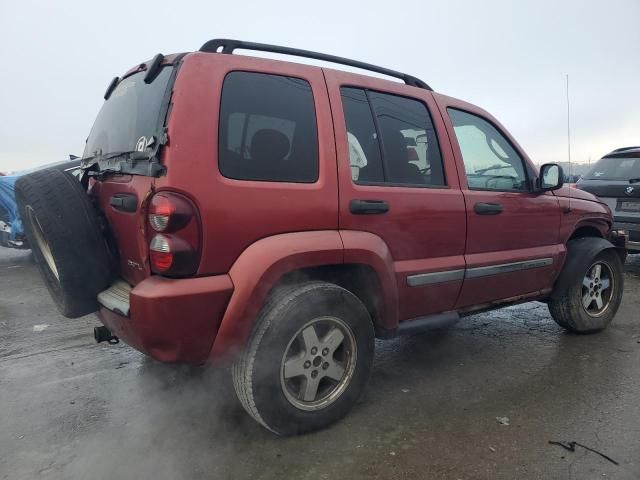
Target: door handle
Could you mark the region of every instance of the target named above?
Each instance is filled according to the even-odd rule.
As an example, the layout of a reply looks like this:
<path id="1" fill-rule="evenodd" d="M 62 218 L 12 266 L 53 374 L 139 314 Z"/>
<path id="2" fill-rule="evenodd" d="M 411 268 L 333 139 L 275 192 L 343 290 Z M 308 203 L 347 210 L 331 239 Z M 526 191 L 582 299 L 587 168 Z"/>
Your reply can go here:
<path id="1" fill-rule="evenodd" d="M 136 212 L 137 206 L 138 201 L 136 196 L 132 194 L 114 194 L 110 199 L 110 204 L 114 209 L 126 212 Z"/>
<path id="2" fill-rule="evenodd" d="M 497 215 L 502 213 L 503 209 L 501 204 L 497 203 L 487 203 L 479 202 L 474 205 L 474 210 L 476 214 L 483 215 Z"/>
<path id="3" fill-rule="evenodd" d="M 389 211 L 389 205 L 386 201 L 380 200 L 366 200 L 354 199 L 350 201 L 350 211 L 352 214 L 365 215 L 379 214 L 383 214 Z"/>

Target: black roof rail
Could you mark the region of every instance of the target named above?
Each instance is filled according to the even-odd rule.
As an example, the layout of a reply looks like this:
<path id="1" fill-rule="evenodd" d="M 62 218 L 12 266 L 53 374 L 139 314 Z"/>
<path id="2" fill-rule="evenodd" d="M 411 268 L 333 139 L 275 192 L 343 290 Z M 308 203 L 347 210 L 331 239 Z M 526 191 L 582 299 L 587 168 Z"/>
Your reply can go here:
<path id="1" fill-rule="evenodd" d="M 267 44 L 228 39 L 212 39 L 203 44 L 199 51 L 203 52 L 214 53 L 232 54 L 235 49 L 241 49 L 259 51 L 303 57 L 345 65 L 375 72 L 402 80 L 408 85 L 432 91 L 431 87 L 423 81 L 417 78 L 407 74 L 393 70 L 359 61 L 322 53 L 299 49 Z"/>

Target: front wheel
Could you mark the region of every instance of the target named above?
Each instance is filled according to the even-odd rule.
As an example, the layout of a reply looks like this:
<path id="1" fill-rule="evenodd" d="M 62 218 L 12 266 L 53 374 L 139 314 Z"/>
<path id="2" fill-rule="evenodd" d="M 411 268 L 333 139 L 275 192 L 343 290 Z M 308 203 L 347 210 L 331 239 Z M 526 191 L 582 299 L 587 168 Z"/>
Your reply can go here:
<path id="1" fill-rule="evenodd" d="M 621 303 L 624 284 L 623 264 L 618 254 L 611 250 L 606 250 L 598 254 L 595 258 L 567 290 L 562 297 L 551 300 L 549 307 L 552 316 L 559 325 L 568 330 L 577 333 L 590 333 L 600 331 L 607 327 L 614 317 Z"/>
<path id="2" fill-rule="evenodd" d="M 346 415 L 361 395 L 370 374 L 374 350 L 374 331 L 369 313 L 360 300 L 350 292 L 336 285 L 323 282 L 310 282 L 281 290 L 273 295 L 259 316 L 248 344 L 243 353 L 233 366 L 234 386 L 238 397 L 246 411 L 263 426 L 280 435 L 297 434 L 325 427 Z"/>

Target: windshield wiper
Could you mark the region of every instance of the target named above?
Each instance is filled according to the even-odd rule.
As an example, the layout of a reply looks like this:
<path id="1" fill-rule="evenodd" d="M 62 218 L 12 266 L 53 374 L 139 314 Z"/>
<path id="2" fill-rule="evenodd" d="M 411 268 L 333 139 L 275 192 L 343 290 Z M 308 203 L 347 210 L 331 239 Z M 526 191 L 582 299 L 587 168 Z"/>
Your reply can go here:
<path id="1" fill-rule="evenodd" d="M 482 174 L 488 171 L 493 170 L 498 170 L 502 169 L 513 168 L 511 165 L 497 164 L 481 169 L 476 170 L 476 173 L 478 173 Z"/>
<path id="2" fill-rule="evenodd" d="M 640 182 L 640 176 L 639 178 L 635 178 L 629 179 L 629 183 L 631 184 L 638 183 Z"/>
<path id="3" fill-rule="evenodd" d="M 83 166 L 89 166 L 90 163 L 93 164 L 97 161 L 101 161 L 108 160 L 127 155 L 130 155 L 134 153 L 146 153 L 144 152 L 139 152 L 135 150 L 131 150 L 127 151 L 111 152 L 103 155 L 101 151 L 96 152 L 94 155 L 80 159 Z"/>
<path id="4" fill-rule="evenodd" d="M 81 164 L 82 169 L 88 171 L 90 175 L 119 174 L 129 174 L 151 176 L 160 176 L 164 171 L 164 167 L 160 165 L 156 158 L 156 151 L 154 149 L 143 151 L 134 150 L 106 153 L 108 154 L 97 153 L 89 157 L 83 158 Z"/>

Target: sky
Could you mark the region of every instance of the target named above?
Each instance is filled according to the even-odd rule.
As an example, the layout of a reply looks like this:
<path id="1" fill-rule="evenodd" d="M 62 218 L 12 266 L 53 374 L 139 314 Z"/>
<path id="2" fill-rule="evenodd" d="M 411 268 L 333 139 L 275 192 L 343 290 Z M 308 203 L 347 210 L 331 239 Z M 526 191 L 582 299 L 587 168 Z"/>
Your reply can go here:
<path id="1" fill-rule="evenodd" d="M 0 0 L 0 171 L 16 170 L 65 159 L 69 153 L 80 155 L 94 119 L 103 102 L 102 96 L 111 78 L 156 54 L 196 50 L 210 38 L 233 38 L 295 47 L 348 57 L 410 73 L 422 79 L 439 92 L 469 101 L 488 110 L 504 124 L 535 163 L 567 161 L 567 135 L 566 74 L 570 81 L 571 159 L 575 162 L 594 161 L 616 147 L 640 144 L 640 0 L 572 0 L 402 1 L 249 1 L 111 1 L 107 2 Z"/>

